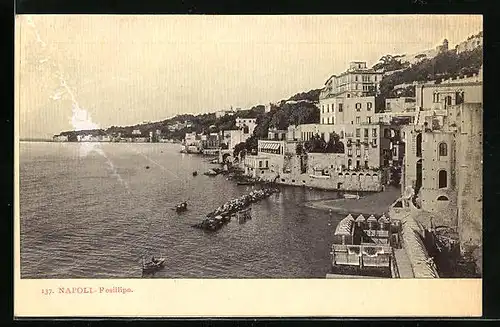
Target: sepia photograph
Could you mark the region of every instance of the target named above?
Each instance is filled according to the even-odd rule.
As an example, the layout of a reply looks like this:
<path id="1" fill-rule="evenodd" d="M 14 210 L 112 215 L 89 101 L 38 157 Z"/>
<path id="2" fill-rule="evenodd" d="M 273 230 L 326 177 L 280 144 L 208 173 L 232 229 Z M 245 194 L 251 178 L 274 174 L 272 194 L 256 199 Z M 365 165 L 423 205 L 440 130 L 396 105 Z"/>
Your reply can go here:
<path id="1" fill-rule="evenodd" d="M 326 15 L 304 16 L 129 15 L 21 15 L 16 17 L 16 114 L 17 252 L 16 272 L 21 280 L 122 279 L 323 279 L 482 279 L 483 56 L 483 21 L 480 15 Z M 54 293 L 86 292 L 54 285 Z M 112 286 L 108 293 L 126 293 L 126 288 Z M 88 288 L 90 293 L 104 291 L 97 286 Z"/>

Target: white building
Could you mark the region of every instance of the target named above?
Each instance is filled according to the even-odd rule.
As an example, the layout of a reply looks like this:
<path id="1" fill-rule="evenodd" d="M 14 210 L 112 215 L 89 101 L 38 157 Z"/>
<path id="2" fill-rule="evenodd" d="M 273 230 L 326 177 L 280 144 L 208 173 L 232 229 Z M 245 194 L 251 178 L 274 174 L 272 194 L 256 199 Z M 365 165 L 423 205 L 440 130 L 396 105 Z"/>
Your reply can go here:
<path id="1" fill-rule="evenodd" d="M 254 130 L 257 125 L 256 120 L 258 119 L 254 118 L 236 118 L 236 126 L 241 129 L 241 128 L 248 127 L 249 131 L 248 133 L 251 135 L 252 135 Z"/>

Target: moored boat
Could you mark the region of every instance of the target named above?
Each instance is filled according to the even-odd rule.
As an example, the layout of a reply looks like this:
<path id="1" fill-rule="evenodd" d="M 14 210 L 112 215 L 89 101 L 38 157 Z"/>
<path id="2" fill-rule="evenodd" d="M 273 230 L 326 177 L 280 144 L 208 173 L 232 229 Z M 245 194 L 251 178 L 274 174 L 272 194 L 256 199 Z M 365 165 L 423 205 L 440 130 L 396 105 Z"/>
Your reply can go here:
<path id="1" fill-rule="evenodd" d="M 352 194 L 346 193 L 345 195 L 344 193 L 344 198 L 347 199 L 360 199 L 360 198 L 359 194 Z"/>
<path id="2" fill-rule="evenodd" d="M 196 172 L 195 170 L 192 174 L 193 176 L 197 176 L 198 174 L 197 170 Z"/>
<path id="3" fill-rule="evenodd" d="M 176 206 L 176 211 L 178 212 L 182 212 L 187 210 L 187 203 L 185 202 L 182 203 Z"/>
<path id="4" fill-rule="evenodd" d="M 211 169 L 206 172 L 204 174 L 208 176 L 216 176 L 218 174 L 215 170 Z"/>

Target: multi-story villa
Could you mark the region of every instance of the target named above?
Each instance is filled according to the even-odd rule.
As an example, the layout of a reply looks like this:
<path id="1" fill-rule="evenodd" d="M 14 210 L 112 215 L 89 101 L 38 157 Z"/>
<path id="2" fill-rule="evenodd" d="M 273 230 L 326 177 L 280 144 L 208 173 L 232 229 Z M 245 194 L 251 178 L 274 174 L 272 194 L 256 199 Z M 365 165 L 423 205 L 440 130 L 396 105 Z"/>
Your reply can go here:
<path id="1" fill-rule="evenodd" d="M 448 83 L 425 85 L 417 87 L 418 118 L 415 125 L 406 126 L 403 130 L 403 135 L 406 145 L 402 182 L 402 190 L 407 194 L 413 194 L 413 200 L 416 206 L 425 211 L 434 213 L 441 221 L 435 223 L 458 228 L 462 246 L 468 242 L 481 244 L 482 204 L 482 82 L 463 82 L 456 80 Z"/>
<path id="2" fill-rule="evenodd" d="M 243 128 L 243 130 L 246 126 L 248 129 L 248 133 L 251 135 L 257 125 L 256 120 L 258 119 L 254 118 L 236 118 L 236 126 L 239 128 Z"/>
<path id="3" fill-rule="evenodd" d="M 319 98 L 320 118 L 320 122 L 324 124 L 342 124 L 351 122 L 354 124 L 358 115 L 361 122 L 362 117 L 364 121 L 369 120 L 375 111 L 375 96 L 378 91 L 379 84 L 383 76 L 382 73 L 366 67 L 366 62 L 351 62 L 348 70 L 337 76 L 333 75 L 326 81 L 325 86 L 321 92 Z M 350 110 L 352 107 L 359 113 L 364 112 L 363 117 Z"/>

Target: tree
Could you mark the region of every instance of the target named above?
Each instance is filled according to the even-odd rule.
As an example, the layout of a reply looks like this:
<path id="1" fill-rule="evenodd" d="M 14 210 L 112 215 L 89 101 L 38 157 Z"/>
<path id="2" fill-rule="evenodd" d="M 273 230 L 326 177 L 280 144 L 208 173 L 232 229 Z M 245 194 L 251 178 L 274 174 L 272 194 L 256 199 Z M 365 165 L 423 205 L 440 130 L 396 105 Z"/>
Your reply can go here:
<path id="1" fill-rule="evenodd" d="M 344 153 L 344 145 L 340 140 L 340 136 L 334 132 L 330 134 L 330 137 L 328 142 L 326 146 L 326 152 L 329 153 Z"/>
<path id="2" fill-rule="evenodd" d="M 233 155 L 234 158 L 237 158 L 242 151 L 246 149 L 246 143 L 244 142 L 240 142 L 242 143 L 238 143 L 234 148 Z"/>

